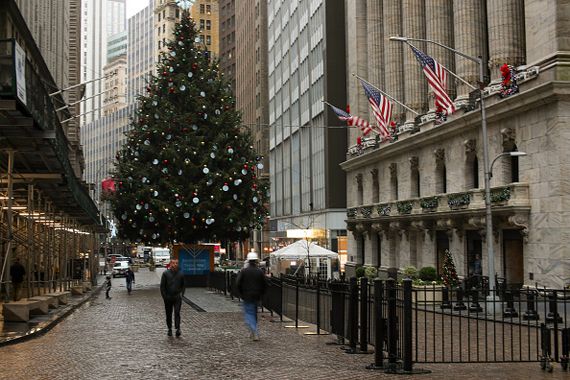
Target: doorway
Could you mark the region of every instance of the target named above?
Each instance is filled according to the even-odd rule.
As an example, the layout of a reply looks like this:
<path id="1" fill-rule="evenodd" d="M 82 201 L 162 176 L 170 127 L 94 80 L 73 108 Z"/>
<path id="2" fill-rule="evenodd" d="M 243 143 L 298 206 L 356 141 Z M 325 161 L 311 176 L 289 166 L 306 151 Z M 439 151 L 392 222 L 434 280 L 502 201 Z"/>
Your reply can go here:
<path id="1" fill-rule="evenodd" d="M 436 255 L 437 273 L 440 277 L 443 273 L 443 265 L 445 257 L 445 251 L 449 249 L 449 237 L 445 231 L 436 231 Z"/>
<path id="2" fill-rule="evenodd" d="M 505 275 L 507 286 L 521 288 L 524 282 L 524 261 L 523 240 L 519 230 L 503 230 L 503 272 Z"/>
<path id="3" fill-rule="evenodd" d="M 469 277 L 475 274 L 476 269 L 475 263 L 478 258 L 479 262 L 478 265 L 482 269 L 482 240 L 480 235 L 478 231 L 470 230 L 466 230 L 466 251 L 467 255 L 466 260 L 467 267 L 465 269 Z"/>

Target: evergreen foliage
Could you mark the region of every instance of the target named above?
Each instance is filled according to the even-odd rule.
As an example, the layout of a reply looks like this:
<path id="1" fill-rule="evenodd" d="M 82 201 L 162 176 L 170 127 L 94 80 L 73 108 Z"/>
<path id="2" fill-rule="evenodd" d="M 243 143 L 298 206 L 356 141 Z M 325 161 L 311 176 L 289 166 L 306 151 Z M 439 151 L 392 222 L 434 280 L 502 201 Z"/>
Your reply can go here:
<path id="1" fill-rule="evenodd" d="M 459 282 L 455 264 L 452 256 L 449 250 L 446 248 L 444 256 L 443 268 L 443 272 L 442 276 L 443 282 L 448 288 L 454 288 L 458 286 Z"/>
<path id="2" fill-rule="evenodd" d="M 111 201 L 118 224 L 120 237 L 133 241 L 155 244 L 162 243 L 226 240 L 242 240 L 248 237 L 250 228 L 260 228 L 267 214 L 266 207 L 268 184 L 261 181 L 256 175 L 257 170 L 262 168 L 261 159 L 253 149 L 251 136 L 240 127 L 240 115 L 234 108 L 235 102 L 228 82 L 222 77 L 217 61 L 210 59 L 208 52 L 194 44 L 199 42 L 194 22 L 185 10 L 180 21 L 175 27 L 173 40 L 168 43 L 168 52 L 162 53 L 157 66 L 157 75 L 152 77 L 147 88 L 147 95 L 139 97 L 137 110 L 126 143 L 117 155 L 114 176 L 117 186 Z"/>

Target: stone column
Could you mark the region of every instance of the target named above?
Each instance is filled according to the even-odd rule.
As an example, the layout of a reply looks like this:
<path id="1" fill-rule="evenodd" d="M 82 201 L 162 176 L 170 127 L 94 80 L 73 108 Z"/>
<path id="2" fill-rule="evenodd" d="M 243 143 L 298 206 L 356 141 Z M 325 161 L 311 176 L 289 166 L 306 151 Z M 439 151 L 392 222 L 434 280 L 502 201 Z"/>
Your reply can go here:
<path id="1" fill-rule="evenodd" d="M 383 19 L 382 4 L 382 0 L 367 0 L 367 23 L 368 45 L 367 49 L 368 59 L 368 81 L 381 89 L 385 89 L 384 72 L 384 58 L 383 54 L 384 48 L 384 38 L 382 20 Z M 371 112 L 370 114 L 371 120 L 374 120 Z"/>
<path id="2" fill-rule="evenodd" d="M 425 12 L 426 24 L 426 38 L 440 43 L 453 48 L 455 44 L 454 40 L 453 17 L 453 0 L 426 0 Z M 429 42 L 427 45 L 427 54 L 452 72 L 455 72 L 455 60 L 454 53 Z M 452 100 L 455 98 L 455 80 L 451 75 L 447 75 L 447 86 L 448 94 Z M 428 104 L 430 112 L 434 112 L 435 108 L 433 92 L 430 89 L 429 104 Z"/>
<path id="3" fill-rule="evenodd" d="M 421 67 L 412 51 L 409 47 L 404 45 L 404 67 L 405 89 L 405 104 L 412 109 L 422 114 L 427 105 L 427 82 Z M 425 38 L 425 29 L 426 25 L 425 16 L 425 8 L 423 0 L 402 0 L 403 26 L 403 35 L 408 37 L 421 38 Z M 408 130 L 413 129 L 416 115 L 410 111 L 407 111 L 405 124 L 403 130 Z M 421 42 L 412 42 L 416 47 L 422 51 L 426 51 L 425 43 Z"/>
<path id="4" fill-rule="evenodd" d="M 500 81 L 501 76 L 499 68 L 505 63 L 515 66 L 515 67 L 525 63 L 524 2 L 519 0 L 505 0 L 499 1 L 487 0 L 488 29 L 489 49 L 489 67 L 491 74 L 491 80 L 496 82 Z"/>
<path id="5" fill-rule="evenodd" d="M 352 76 L 352 72 L 364 78 L 368 78 L 368 57 L 367 50 L 368 46 L 367 27 L 367 11 L 366 6 L 367 0 L 345 1 L 347 26 L 347 78 L 347 102 L 350 106 L 351 113 L 365 118 L 369 111 L 369 104 L 359 81 Z M 358 128 L 349 128 L 349 145 L 355 144 L 356 140 L 362 133 Z M 339 107 L 343 109 L 345 105 L 340 104 Z"/>
<path id="6" fill-rule="evenodd" d="M 403 49 L 408 47 L 401 43 L 388 41 L 389 36 L 402 36 L 402 9 L 400 0 L 383 0 L 383 19 L 384 23 L 383 27 L 385 44 L 384 55 L 385 72 L 390 74 L 385 77 L 385 91 L 399 101 L 404 101 L 404 78 L 403 55 Z M 402 122 L 406 119 L 403 107 L 394 104 L 393 113 L 393 120 L 397 122 Z"/>
<path id="7" fill-rule="evenodd" d="M 483 56 L 483 63 L 487 62 L 486 35 L 486 25 L 485 4 L 484 0 L 454 0 L 454 27 L 455 49 L 463 53 L 473 57 Z M 456 73 L 465 80 L 476 87 L 479 80 L 479 66 L 477 63 L 459 56 L 455 54 L 456 69 Z M 468 94 L 473 90 L 464 84 L 458 81 L 456 102 L 460 105 L 465 104 L 468 99 Z M 485 63 L 484 71 L 484 75 L 487 75 Z"/>

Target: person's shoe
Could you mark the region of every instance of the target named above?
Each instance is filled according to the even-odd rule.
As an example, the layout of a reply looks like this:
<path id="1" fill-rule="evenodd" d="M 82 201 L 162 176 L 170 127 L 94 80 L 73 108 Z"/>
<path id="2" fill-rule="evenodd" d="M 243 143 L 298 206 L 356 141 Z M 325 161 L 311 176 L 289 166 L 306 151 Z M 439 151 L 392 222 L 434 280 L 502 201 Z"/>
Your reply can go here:
<path id="1" fill-rule="evenodd" d="M 256 333 L 254 333 L 253 336 L 253 341 L 259 341 L 259 335 Z"/>
<path id="2" fill-rule="evenodd" d="M 178 329 L 176 331 L 176 337 L 180 337 L 181 335 L 181 331 L 182 330 Z"/>
<path id="3" fill-rule="evenodd" d="M 168 336 L 172 336 L 172 330 L 170 329 L 168 329 L 168 333 L 167 334 Z"/>

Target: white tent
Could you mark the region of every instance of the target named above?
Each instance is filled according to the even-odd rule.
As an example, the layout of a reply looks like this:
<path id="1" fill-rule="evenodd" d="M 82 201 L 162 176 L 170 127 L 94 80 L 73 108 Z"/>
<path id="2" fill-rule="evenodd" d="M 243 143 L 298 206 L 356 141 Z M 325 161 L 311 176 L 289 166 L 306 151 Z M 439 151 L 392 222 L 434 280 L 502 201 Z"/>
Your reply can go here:
<path id="1" fill-rule="evenodd" d="M 308 256 L 311 260 L 311 273 L 316 273 L 322 265 L 325 265 L 327 278 L 336 277 L 332 272 L 338 269 L 338 264 L 333 265 L 333 260 L 336 264 L 338 260 L 338 253 L 331 251 L 320 246 L 313 242 L 309 242 L 305 240 L 300 240 L 270 254 L 271 271 L 275 274 L 282 273 L 286 273 L 288 269 L 293 265 L 295 266 L 299 265 L 296 261 L 306 262 Z M 305 267 L 308 270 L 307 264 Z"/>

